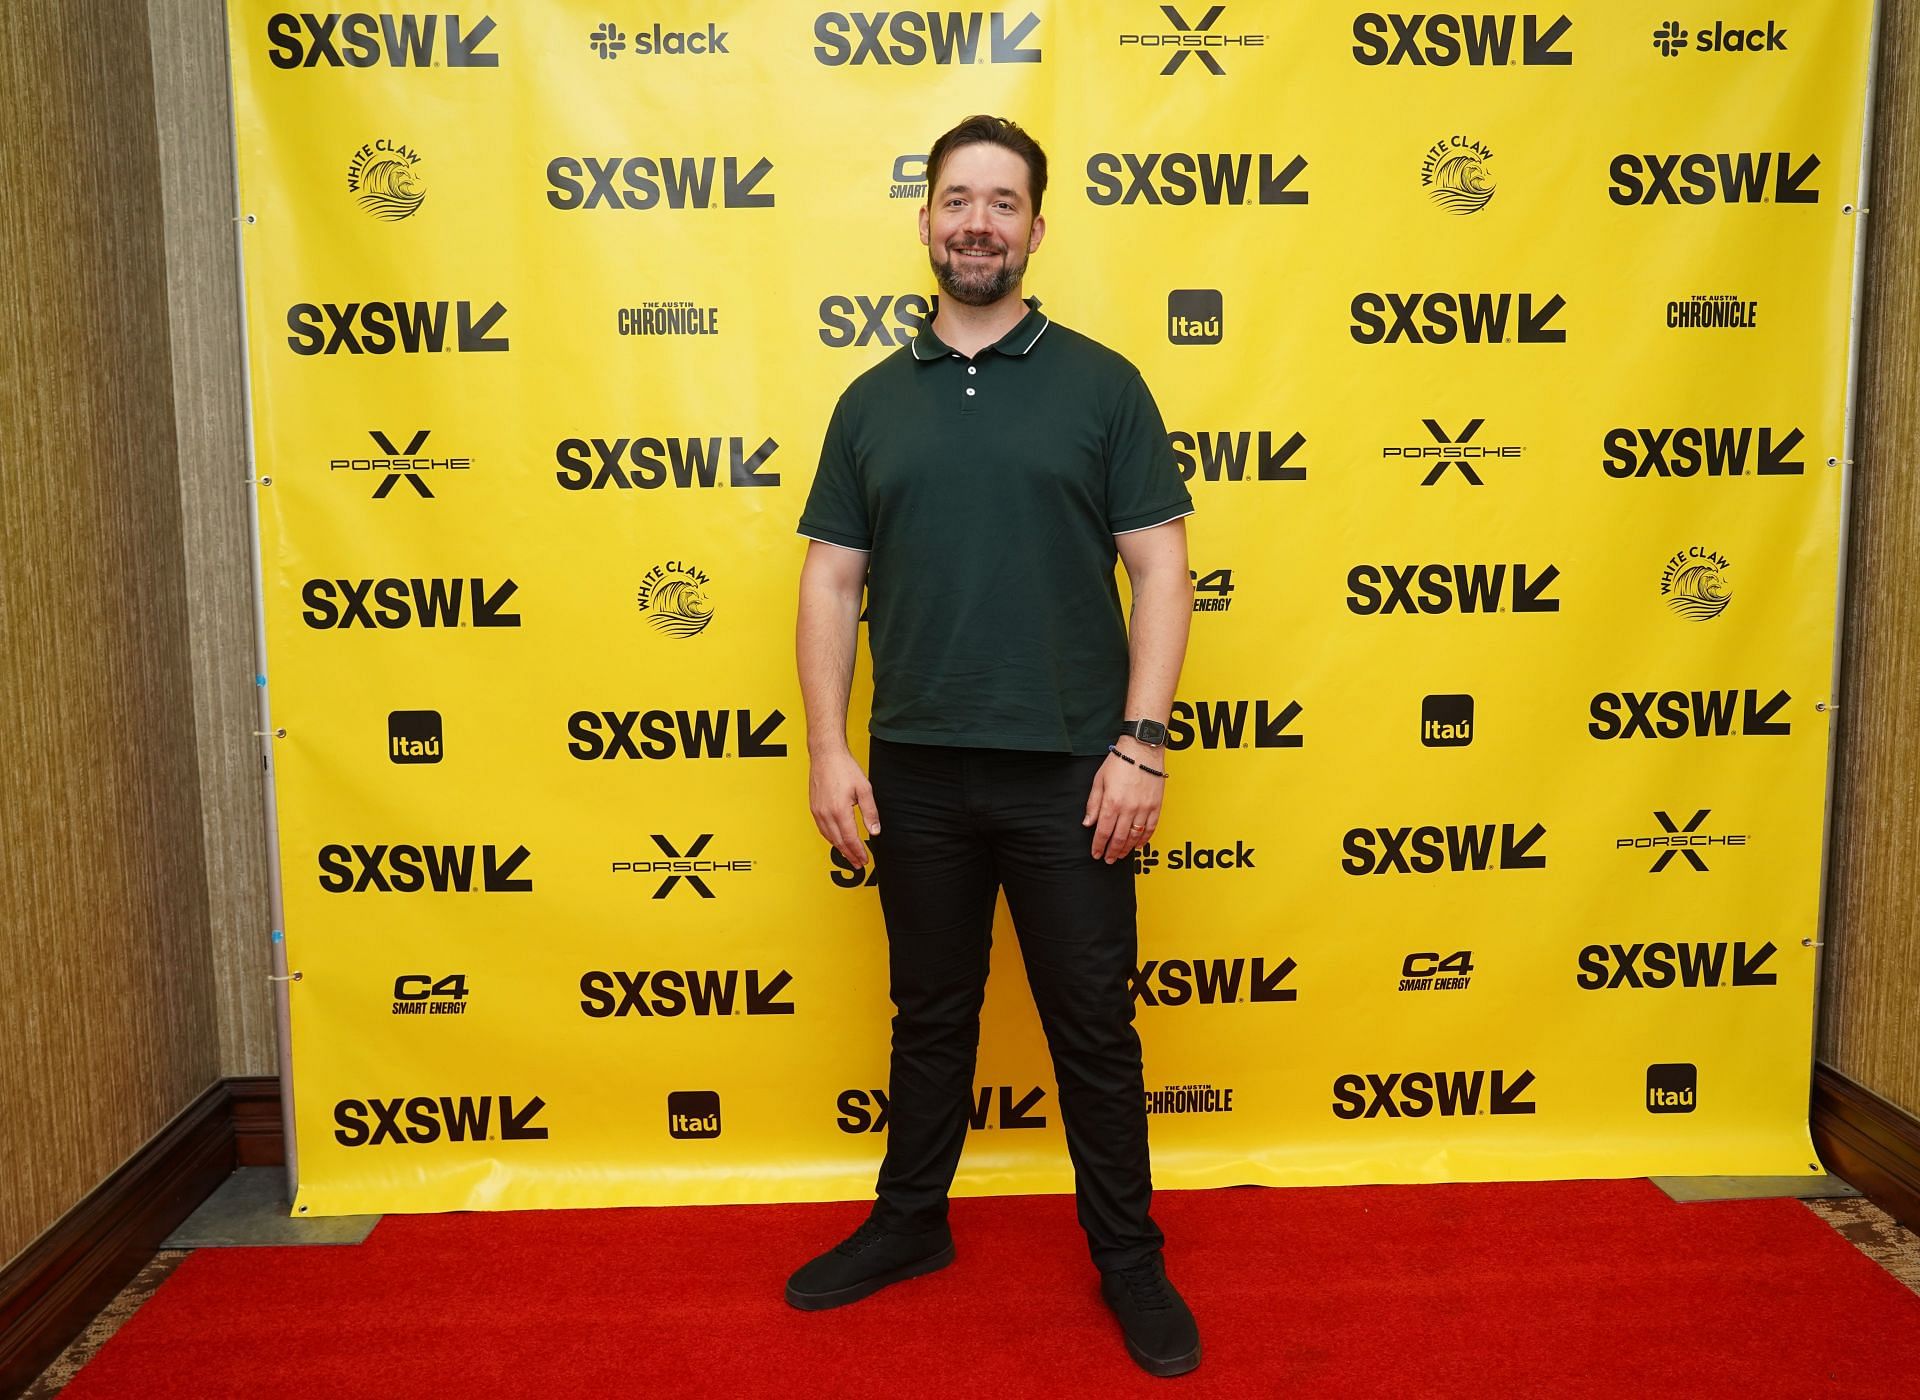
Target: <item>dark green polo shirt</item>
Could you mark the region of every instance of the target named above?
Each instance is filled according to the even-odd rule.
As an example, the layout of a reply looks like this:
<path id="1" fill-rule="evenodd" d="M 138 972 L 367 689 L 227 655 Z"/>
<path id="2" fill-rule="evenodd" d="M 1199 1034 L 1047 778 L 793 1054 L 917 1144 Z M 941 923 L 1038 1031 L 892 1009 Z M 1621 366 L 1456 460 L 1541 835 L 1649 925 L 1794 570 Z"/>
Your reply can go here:
<path id="1" fill-rule="evenodd" d="M 1115 536 L 1193 513 L 1159 412 L 1137 369 L 1124 357 L 1046 317 L 1031 297 L 1027 316 L 1001 340 L 970 360 L 941 343 L 928 324 L 917 338 L 854 380 L 835 406 L 798 533 L 868 553 L 868 621 L 875 680 L 870 732 L 885 739 L 922 744 L 1098 754 L 1118 735 L 1129 677 L 1128 638 L 1117 585 Z"/>

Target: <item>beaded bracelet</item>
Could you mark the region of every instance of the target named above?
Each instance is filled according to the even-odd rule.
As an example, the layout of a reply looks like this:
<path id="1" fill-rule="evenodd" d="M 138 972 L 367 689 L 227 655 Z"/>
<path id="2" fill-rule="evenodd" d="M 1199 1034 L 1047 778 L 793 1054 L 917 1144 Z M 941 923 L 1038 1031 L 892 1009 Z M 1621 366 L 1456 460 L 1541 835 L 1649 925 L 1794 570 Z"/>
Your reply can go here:
<path id="1" fill-rule="evenodd" d="M 1115 745 L 1110 744 L 1106 747 L 1108 753 L 1118 757 L 1129 764 L 1138 767 L 1144 772 L 1164 779 L 1169 775 L 1165 772 L 1138 762 L 1119 750 Z"/>

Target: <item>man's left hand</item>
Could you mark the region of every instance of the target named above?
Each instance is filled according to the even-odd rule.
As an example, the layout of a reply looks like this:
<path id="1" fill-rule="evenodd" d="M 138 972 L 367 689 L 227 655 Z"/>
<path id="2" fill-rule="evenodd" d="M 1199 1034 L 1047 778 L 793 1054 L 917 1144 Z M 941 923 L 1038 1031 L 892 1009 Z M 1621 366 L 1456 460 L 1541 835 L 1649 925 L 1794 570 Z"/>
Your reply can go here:
<path id="1" fill-rule="evenodd" d="M 1110 863 L 1127 856 L 1150 840 L 1159 820 L 1165 780 L 1141 770 L 1138 761 L 1157 768 L 1163 766 L 1159 752 L 1122 735 L 1115 745 L 1137 760 L 1132 765 L 1110 753 L 1094 777 L 1082 825 L 1093 827 L 1092 856 Z"/>

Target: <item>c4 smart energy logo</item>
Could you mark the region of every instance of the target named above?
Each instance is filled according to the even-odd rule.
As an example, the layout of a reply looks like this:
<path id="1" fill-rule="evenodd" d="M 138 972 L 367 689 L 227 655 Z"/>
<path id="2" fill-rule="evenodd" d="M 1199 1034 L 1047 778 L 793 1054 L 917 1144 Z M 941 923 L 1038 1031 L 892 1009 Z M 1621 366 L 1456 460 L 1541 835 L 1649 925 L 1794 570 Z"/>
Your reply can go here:
<path id="1" fill-rule="evenodd" d="M 397 976 L 392 989 L 391 1012 L 396 1015 L 463 1015 L 468 1007 L 467 976 L 463 973 L 436 975 L 428 972 Z"/>
<path id="2" fill-rule="evenodd" d="M 1474 968 L 1471 951 L 1461 950 L 1443 956 L 1438 952 L 1417 952 L 1408 954 L 1402 961 L 1400 977 L 1396 989 L 1399 993 L 1462 991 L 1469 989 Z"/>
<path id="3" fill-rule="evenodd" d="M 359 146 L 349 161 L 346 186 L 362 209 L 375 218 L 390 222 L 403 220 L 418 212 L 426 196 L 419 153 L 405 143 L 385 137 Z"/>
<path id="4" fill-rule="evenodd" d="M 713 618 L 714 606 L 704 592 L 711 576 L 692 564 L 676 560 L 657 565 L 647 571 L 635 593 L 639 611 L 654 629 L 668 636 L 685 639 L 704 631 Z"/>

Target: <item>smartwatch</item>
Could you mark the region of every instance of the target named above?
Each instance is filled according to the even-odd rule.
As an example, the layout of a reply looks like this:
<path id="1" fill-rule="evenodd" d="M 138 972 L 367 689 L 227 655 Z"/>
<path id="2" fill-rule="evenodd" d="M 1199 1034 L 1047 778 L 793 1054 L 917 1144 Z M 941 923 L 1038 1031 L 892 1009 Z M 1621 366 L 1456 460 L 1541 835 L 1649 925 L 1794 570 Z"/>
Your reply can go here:
<path id="1" fill-rule="evenodd" d="M 1159 747 L 1164 744 L 1167 736 L 1167 727 L 1162 723 L 1149 719 L 1125 720 L 1120 727 L 1120 734 L 1135 738 L 1140 742 L 1151 747 Z"/>

